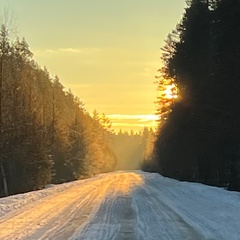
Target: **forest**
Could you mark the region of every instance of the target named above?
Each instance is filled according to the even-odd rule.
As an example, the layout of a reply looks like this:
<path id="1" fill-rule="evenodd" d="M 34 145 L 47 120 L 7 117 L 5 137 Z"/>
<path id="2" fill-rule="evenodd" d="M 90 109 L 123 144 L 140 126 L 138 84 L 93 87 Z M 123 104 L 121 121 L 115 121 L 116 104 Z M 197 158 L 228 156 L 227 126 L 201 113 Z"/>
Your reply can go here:
<path id="1" fill-rule="evenodd" d="M 104 114 L 100 114 L 95 110 L 92 114 L 88 112 L 80 98 L 74 95 L 70 89 L 66 90 L 58 76 L 51 76 L 47 68 L 38 66 L 26 40 L 12 36 L 10 27 L 2 22 L 0 26 L 0 197 L 45 188 L 49 183 L 57 184 L 93 176 L 97 174 L 116 170 L 139 169 L 141 164 L 143 170 L 160 173 L 165 176 L 184 181 L 193 181 L 240 191 L 240 67 L 240 0 L 186 0 L 187 6 L 178 24 L 168 35 L 162 48 L 162 67 L 158 71 L 156 79 L 158 93 L 156 103 L 159 120 L 157 132 L 146 128 L 138 133 L 121 131 L 117 133 L 113 131 L 110 119 Z"/>
<path id="2" fill-rule="evenodd" d="M 182 19 L 169 34 L 162 49 L 162 58 L 163 66 L 159 71 L 157 78 L 158 89 L 160 93 L 157 99 L 157 111 L 160 117 L 158 134 L 153 153 L 149 161 L 145 163 L 144 169 L 158 172 L 165 176 L 186 181 L 194 181 L 217 186 L 225 187 L 231 190 L 240 190 L 240 67 L 240 0 L 188 0 Z M 165 96 L 171 90 L 170 98 Z"/>
<path id="3" fill-rule="evenodd" d="M 138 158 L 132 166 L 136 167 L 143 153 L 140 149 L 145 149 L 144 140 L 144 134 L 127 133 L 117 134 L 112 130 L 110 119 L 104 114 L 100 114 L 95 110 L 92 115 L 86 110 L 82 101 L 69 90 L 65 89 L 58 76 L 51 77 L 46 67 L 41 67 L 34 59 L 27 42 L 11 35 L 11 28 L 2 22 L 0 29 L 0 150 L 0 197 L 44 188 L 46 185 L 66 182 L 93 176 L 100 173 L 116 170 L 118 159 L 124 158 L 125 164 L 119 165 L 117 169 L 126 169 L 129 164 L 130 159 L 120 155 L 124 152 L 119 150 L 119 145 L 124 135 L 124 140 L 133 139 L 128 141 L 128 152 L 139 150 Z"/>

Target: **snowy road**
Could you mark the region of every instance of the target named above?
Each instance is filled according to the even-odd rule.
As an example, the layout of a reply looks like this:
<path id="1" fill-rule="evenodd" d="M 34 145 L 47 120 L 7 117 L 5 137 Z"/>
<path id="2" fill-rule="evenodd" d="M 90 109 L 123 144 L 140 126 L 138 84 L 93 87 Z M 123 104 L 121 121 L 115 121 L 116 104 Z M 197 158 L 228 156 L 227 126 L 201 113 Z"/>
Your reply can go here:
<path id="1" fill-rule="evenodd" d="M 131 172 L 118 172 L 100 175 L 94 178 L 56 186 L 43 190 L 0 199 L 0 239 L 27 239 L 31 240 L 38 239 L 61 239 L 118 240 L 146 240 L 171 239 L 182 240 L 191 239 L 195 240 L 202 239 L 240 239 L 240 193 L 228 192 L 222 189 L 191 183 L 181 182 L 163 177 L 157 174 L 144 173 L 139 171 Z"/>

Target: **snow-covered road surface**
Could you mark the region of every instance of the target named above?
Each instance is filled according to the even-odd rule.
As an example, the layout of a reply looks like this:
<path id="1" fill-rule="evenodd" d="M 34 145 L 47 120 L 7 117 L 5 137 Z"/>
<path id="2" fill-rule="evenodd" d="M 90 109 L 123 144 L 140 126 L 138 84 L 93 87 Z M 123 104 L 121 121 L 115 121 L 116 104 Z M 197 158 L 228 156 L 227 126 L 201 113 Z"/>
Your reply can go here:
<path id="1" fill-rule="evenodd" d="M 194 183 L 179 182 L 156 174 L 145 173 L 140 171 L 118 172 L 99 175 L 91 179 L 83 180 L 51 187 L 47 189 L 0 199 L 0 239 L 27 239 L 31 240 L 48 239 L 64 240 L 69 239 L 98 240 L 149 240 L 170 239 L 183 240 L 190 239 L 194 240 L 203 239 L 224 239 L 228 240 L 240 239 L 240 193 L 232 192 L 217 188 Z"/>

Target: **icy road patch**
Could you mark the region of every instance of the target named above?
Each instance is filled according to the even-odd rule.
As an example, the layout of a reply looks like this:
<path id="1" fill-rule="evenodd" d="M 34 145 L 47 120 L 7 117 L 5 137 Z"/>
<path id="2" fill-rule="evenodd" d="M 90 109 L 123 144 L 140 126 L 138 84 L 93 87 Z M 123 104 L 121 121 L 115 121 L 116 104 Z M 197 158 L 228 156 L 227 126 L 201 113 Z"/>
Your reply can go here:
<path id="1" fill-rule="evenodd" d="M 50 239 L 113 240 L 148 240 L 171 239 L 182 240 L 191 239 L 195 240 L 202 239 L 229 239 L 233 240 L 240 239 L 240 193 L 230 192 L 217 188 L 194 183 L 181 182 L 163 177 L 158 174 L 151 174 L 138 171 L 118 172 L 99 175 L 93 178 L 55 186 L 47 189 L 0 199 L 0 239 L 27 239 L 31 240 Z"/>

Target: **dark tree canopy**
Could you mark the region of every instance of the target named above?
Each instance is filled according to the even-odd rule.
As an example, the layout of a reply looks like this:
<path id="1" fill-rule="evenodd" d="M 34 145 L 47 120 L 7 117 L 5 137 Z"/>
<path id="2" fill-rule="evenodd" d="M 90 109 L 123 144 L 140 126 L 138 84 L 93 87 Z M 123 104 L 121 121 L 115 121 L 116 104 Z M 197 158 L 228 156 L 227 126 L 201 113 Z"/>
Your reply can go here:
<path id="1" fill-rule="evenodd" d="M 240 1 L 236 0 L 192 0 L 187 2 L 187 7 L 181 21 L 168 37 L 164 48 L 163 59 L 164 66 L 162 72 L 162 77 L 173 79 L 179 90 L 179 101 L 173 103 L 164 123 L 159 130 L 159 135 L 155 144 L 154 155 L 154 163 L 155 169 L 164 175 L 184 180 L 198 181 L 215 185 L 229 185 L 229 189 L 240 190 L 240 91 Z"/>

